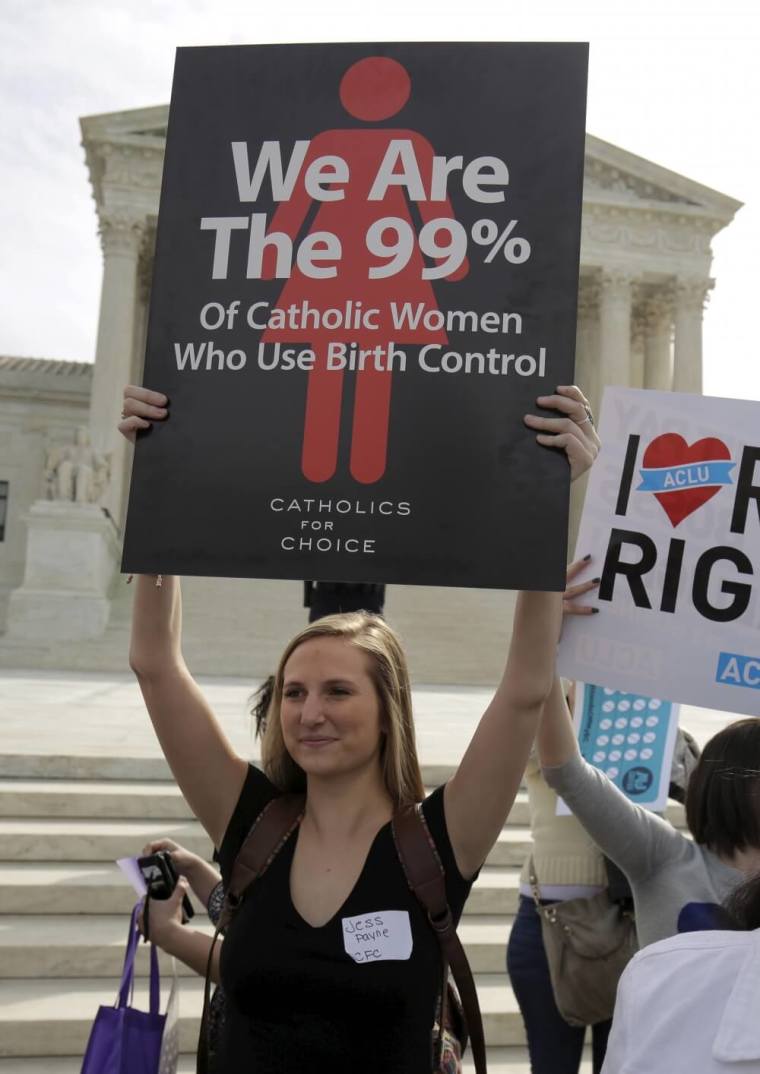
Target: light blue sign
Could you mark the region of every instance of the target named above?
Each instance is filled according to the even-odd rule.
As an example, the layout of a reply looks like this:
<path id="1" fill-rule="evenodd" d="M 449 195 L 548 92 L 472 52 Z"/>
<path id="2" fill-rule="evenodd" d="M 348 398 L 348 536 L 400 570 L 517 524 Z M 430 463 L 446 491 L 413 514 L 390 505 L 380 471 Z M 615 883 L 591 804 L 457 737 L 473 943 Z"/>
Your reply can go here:
<path id="1" fill-rule="evenodd" d="M 585 759 L 605 773 L 632 801 L 653 810 L 662 811 L 667 798 L 678 720 L 678 706 L 669 701 L 591 684 L 579 684 L 576 700 L 576 725 L 581 752 Z"/>

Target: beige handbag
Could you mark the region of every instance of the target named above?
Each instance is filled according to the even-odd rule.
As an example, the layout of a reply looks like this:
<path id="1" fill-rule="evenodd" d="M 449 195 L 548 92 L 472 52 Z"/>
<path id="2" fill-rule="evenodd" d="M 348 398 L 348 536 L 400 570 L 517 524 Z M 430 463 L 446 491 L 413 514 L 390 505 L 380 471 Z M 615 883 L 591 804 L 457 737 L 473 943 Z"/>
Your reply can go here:
<path id="1" fill-rule="evenodd" d="M 588 898 L 580 898 L 542 905 L 534 863 L 531 857 L 529 877 L 534 901 L 541 920 L 542 935 L 555 1000 L 561 1016 L 571 1025 L 584 1026 L 608 1020 L 612 1017 L 619 978 L 638 947 L 633 914 L 623 911 L 618 904 L 611 901 L 606 890 Z"/>
<path id="2" fill-rule="evenodd" d="M 172 956 L 171 963 L 173 976 L 171 990 L 166 1009 L 166 1017 L 160 1052 L 158 1074 L 176 1074 L 178 1065 L 179 1047 L 179 1004 L 178 981 L 176 961 Z"/>

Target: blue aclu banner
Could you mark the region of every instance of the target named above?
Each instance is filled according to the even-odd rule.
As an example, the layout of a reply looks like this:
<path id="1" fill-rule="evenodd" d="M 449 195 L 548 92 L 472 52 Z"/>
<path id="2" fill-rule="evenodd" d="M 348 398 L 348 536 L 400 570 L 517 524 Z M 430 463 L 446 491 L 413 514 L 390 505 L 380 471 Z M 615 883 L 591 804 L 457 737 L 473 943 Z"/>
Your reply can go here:
<path id="1" fill-rule="evenodd" d="M 730 461 L 714 461 L 662 468 L 640 469 L 641 482 L 636 491 L 660 492 L 692 487 L 721 486 L 733 484 L 730 472 L 736 464 Z"/>
<path id="2" fill-rule="evenodd" d="M 740 686 L 753 689 L 760 689 L 760 657 L 754 657 L 728 652 L 720 652 L 716 677 L 716 682 L 735 686 Z"/>

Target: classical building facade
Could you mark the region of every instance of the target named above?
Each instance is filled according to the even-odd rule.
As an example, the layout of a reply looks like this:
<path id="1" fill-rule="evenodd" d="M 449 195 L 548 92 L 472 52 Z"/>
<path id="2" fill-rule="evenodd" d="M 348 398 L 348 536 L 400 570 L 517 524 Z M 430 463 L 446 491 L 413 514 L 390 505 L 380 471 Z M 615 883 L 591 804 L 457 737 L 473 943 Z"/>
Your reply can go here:
<path id="1" fill-rule="evenodd" d="M 24 519 L 32 504 L 46 497 L 45 478 L 48 453 L 73 442 L 77 428 L 88 426 L 93 364 L 83 362 L 70 362 L 0 356 L 0 632 L 6 622 L 8 598 L 23 580 L 26 558 L 27 531 Z"/>
<path id="2" fill-rule="evenodd" d="M 702 317 L 711 286 L 711 238 L 732 221 L 740 202 L 589 135 L 586 144 L 576 376 L 597 407 L 606 384 L 700 392 L 702 384 Z M 129 449 L 115 431 L 120 409 L 120 386 L 140 379 L 146 333 L 148 304 L 168 109 L 159 107 L 84 118 L 81 127 L 103 249 L 104 267 L 95 364 L 85 372 L 75 363 L 47 363 L 50 381 L 60 387 L 60 407 L 22 390 L 9 413 L 10 425 L 36 423 L 38 441 L 63 437 L 58 416 L 68 407 L 69 438 L 83 419 L 85 396 L 89 393 L 88 426 L 93 459 L 107 460 L 108 481 L 96 504 L 118 536 L 124 517 L 129 474 Z M 8 431 L 4 412 L 0 445 L 13 444 L 0 457 L 0 513 L 4 481 L 10 490 L 6 528 L 7 556 L 0 541 L 0 596 L 12 592 L 6 613 L 0 600 L 0 666 L 124 667 L 130 591 L 116 579 L 92 602 L 82 619 L 85 640 L 74 642 L 52 636 L 39 609 L 43 591 L 24 560 L 23 515 L 32 533 L 55 525 L 52 508 L 32 510 L 32 501 L 45 495 L 42 472 L 51 443 L 36 442 L 35 452 L 25 452 L 22 433 Z M 386 610 L 405 638 L 417 681 L 489 684 L 500 672 L 511 621 L 512 595 L 498 592 L 392 586 Z M 189 579 L 185 587 L 188 656 L 194 669 L 205 673 L 261 675 L 269 671 L 283 640 L 304 621 L 298 584 L 290 582 Z M 0 396 L 5 404 L 8 369 L 0 360 Z M 6 477 L 24 454 L 24 481 Z M 61 593 L 74 583 L 71 578 L 58 581 Z M 80 390 L 73 402 L 69 388 L 75 382 Z M 102 525 L 101 541 L 113 541 Z M 49 434 L 45 407 L 52 407 Z M 35 494 L 34 466 L 40 471 Z"/>

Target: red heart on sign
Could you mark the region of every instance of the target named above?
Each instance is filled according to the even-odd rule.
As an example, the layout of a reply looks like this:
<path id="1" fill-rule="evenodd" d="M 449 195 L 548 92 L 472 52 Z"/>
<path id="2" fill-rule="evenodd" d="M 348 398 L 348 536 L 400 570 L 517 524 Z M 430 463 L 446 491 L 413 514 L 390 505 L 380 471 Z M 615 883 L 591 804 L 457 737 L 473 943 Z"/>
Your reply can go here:
<path id="1" fill-rule="evenodd" d="M 704 438 L 689 446 L 683 437 L 675 433 L 665 433 L 656 438 L 648 445 L 643 457 L 643 468 L 681 467 L 708 461 L 731 459 L 730 452 L 724 443 L 716 438 Z M 704 486 L 654 493 L 657 499 L 665 511 L 674 527 L 718 493 L 722 486 Z"/>

